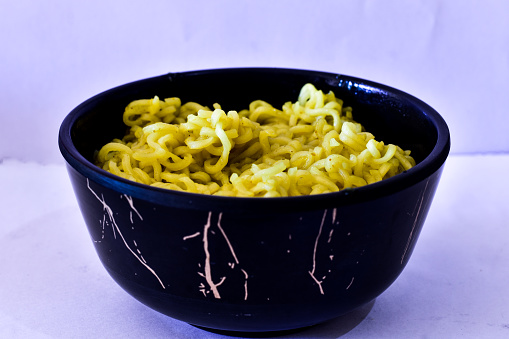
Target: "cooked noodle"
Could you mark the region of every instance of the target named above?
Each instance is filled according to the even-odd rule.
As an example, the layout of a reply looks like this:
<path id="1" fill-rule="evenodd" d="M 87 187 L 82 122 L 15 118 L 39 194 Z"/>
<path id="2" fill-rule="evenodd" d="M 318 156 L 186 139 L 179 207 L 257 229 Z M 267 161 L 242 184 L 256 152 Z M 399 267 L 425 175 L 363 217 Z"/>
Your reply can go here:
<path id="1" fill-rule="evenodd" d="M 309 83 L 302 87 L 297 102 L 286 102 L 280 110 L 261 100 L 253 101 L 246 110 L 224 112 L 219 104 L 213 104 L 213 110 L 193 102 L 182 104 L 179 98 L 137 100 L 130 103 L 125 110 L 123 120 L 130 130 L 121 140 L 116 139 L 102 147 L 97 156 L 97 164 L 104 169 L 123 178 L 152 186 L 195 193 L 247 197 L 271 197 L 294 196 L 334 192 L 347 188 L 363 186 L 391 177 L 414 166 L 415 162 L 410 153 L 397 146 L 378 141 L 358 123 L 353 120 L 351 107 L 343 107 L 343 101 L 335 97 L 333 91 L 325 94 Z"/>

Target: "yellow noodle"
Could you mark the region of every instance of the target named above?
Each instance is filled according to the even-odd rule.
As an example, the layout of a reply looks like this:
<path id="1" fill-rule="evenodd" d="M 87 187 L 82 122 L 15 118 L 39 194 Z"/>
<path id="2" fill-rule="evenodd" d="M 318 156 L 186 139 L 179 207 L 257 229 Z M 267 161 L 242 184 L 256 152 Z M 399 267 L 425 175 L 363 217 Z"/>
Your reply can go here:
<path id="1" fill-rule="evenodd" d="M 181 103 L 180 98 L 168 98 L 161 100 L 157 97 L 132 101 L 125 109 L 123 120 L 130 131 L 121 139 L 115 139 L 103 146 L 96 155 L 96 162 L 98 166 L 123 178 L 156 187 L 203 194 L 249 197 L 280 197 L 327 193 L 374 183 L 407 170 L 414 166 L 415 162 L 410 153 L 395 145 L 386 145 L 364 130 L 363 126 L 353 120 L 351 107 L 343 107 L 343 101 L 335 97 L 333 91 L 325 94 L 310 84 L 304 84 L 295 103 L 287 102 L 279 110 L 263 100 L 253 101 L 246 110 L 224 112 L 219 104 L 215 103 L 212 110 L 195 102 Z"/>

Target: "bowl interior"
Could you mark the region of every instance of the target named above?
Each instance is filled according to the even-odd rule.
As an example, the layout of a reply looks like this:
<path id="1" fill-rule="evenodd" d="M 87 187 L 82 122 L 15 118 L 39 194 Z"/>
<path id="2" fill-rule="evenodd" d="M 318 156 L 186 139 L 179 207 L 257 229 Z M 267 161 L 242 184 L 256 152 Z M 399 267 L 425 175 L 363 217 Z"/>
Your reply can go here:
<path id="1" fill-rule="evenodd" d="M 71 131 L 73 141 L 78 151 L 88 160 L 92 160 L 94 152 L 114 138 L 121 138 L 127 130 L 122 121 L 122 115 L 127 104 L 133 100 L 151 98 L 156 95 L 162 99 L 169 97 L 180 97 L 182 102 L 193 101 L 211 107 L 217 101 L 225 111 L 246 109 L 251 101 L 261 99 L 279 109 L 287 101 L 295 102 L 302 86 L 309 82 L 325 92 L 332 91 L 344 101 L 344 106 L 352 106 L 354 119 L 364 125 L 366 130 L 374 134 L 376 139 L 401 146 L 404 149 L 411 149 L 416 162 L 420 162 L 429 155 L 437 143 L 438 129 L 433 120 L 424 112 L 426 108 L 416 104 L 425 105 L 414 98 L 401 92 L 376 84 L 350 77 L 325 73 L 290 70 L 262 69 L 229 69 L 171 74 L 144 80 L 122 86 L 101 94 L 101 100 L 93 100 L 85 103 L 81 110 L 89 113 L 77 120 Z"/>
<path id="2" fill-rule="evenodd" d="M 143 185 L 126 180 L 104 171 L 93 164 L 94 154 L 105 144 L 116 138 L 122 138 L 127 130 L 122 118 L 126 106 L 133 100 L 151 98 L 156 95 L 160 98 L 179 97 L 183 103 L 192 101 L 211 107 L 215 103 L 219 103 L 225 111 L 245 109 L 254 100 L 264 100 L 279 109 L 287 101 L 295 102 L 303 85 L 310 82 L 324 92 L 332 91 L 344 101 L 344 106 L 352 107 L 354 120 L 359 122 L 380 141 L 391 143 L 412 151 L 412 155 L 417 162 L 417 166 L 402 174 L 367 186 L 326 194 L 301 197 L 273 198 L 270 202 L 264 198 L 250 198 L 250 207 L 289 211 L 297 209 L 330 208 L 338 204 L 351 204 L 388 195 L 422 181 L 440 169 L 448 155 L 450 144 L 448 127 L 440 115 L 424 102 L 402 91 L 377 83 L 344 75 L 314 71 L 276 68 L 230 68 L 168 74 L 138 81 L 114 88 L 99 94 L 76 107 L 65 119 L 60 130 L 59 143 L 62 153 L 71 167 L 111 188 L 156 202 L 164 200 L 186 208 L 190 207 L 187 201 L 192 200 L 192 208 L 198 210 L 213 205 L 219 208 L 234 206 L 242 209 L 244 205 L 243 199 L 212 196 L 167 190 Z"/>

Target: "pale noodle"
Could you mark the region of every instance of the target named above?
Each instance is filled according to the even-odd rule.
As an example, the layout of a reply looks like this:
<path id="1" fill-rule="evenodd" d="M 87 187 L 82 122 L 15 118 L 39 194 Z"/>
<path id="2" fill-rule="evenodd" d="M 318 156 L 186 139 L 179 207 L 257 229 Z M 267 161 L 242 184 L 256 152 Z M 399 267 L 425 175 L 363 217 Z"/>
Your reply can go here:
<path id="1" fill-rule="evenodd" d="M 333 192 L 348 188 L 367 185 L 395 175 L 411 168 L 415 163 L 409 152 L 391 144 L 387 145 L 378 141 L 358 123 L 353 120 L 351 107 L 343 107 L 343 102 L 331 92 L 325 94 L 309 83 L 302 87 L 297 102 L 286 102 L 280 110 L 259 99 L 251 103 L 248 110 L 224 112 L 218 103 L 210 109 L 192 101 L 182 105 L 179 98 L 137 100 L 130 103 L 125 110 L 122 121 L 130 128 L 129 132 L 122 140 L 116 139 L 102 147 L 97 156 L 97 164 L 105 170 L 129 180 L 158 187 L 197 193 L 230 196 L 253 197 L 273 197 L 306 195 Z"/>

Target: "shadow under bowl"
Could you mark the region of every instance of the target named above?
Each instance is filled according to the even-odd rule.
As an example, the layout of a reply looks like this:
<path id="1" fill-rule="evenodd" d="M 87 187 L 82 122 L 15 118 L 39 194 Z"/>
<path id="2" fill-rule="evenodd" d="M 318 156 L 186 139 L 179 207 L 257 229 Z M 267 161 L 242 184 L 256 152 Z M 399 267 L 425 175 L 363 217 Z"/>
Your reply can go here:
<path id="1" fill-rule="evenodd" d="M 434 109 L 411 95 L 384 85 L 345 75 L 305 70 L 266 68 L 231 68 L 166 74 L 117 87 L 99 94 L 79 105 L 62 122 L 58 140 L 81 211 L 99 258 L 109 274 L 126 291 L 141 302 L 166 315 L 200 327 L 233 333 L 283 331 L 311 326 L 343 315 L 375 299 L 394 282 L 407 264 L 426 218 L 450 147 L 449 130 L 444 120 Z M 272 198 L 238 198 L 211 196 L 159 189 L 125 180 L 104 171 L 93 164 L 94 153 L 114 138 L 121 138 L 125 132 L 121 114 L 131 100 L 154 97 L 180 97 L 183 102 L 194 101 L 210 107 L 217 101 L 225 111 L 245 109 L 252 100 L 262 99 L 277 107 L 288 101 L 295 101 L 304 83 L 311 83 L 325 92 L 332 91 L 353 109 L 354 119 L 362 124 L 380 140 L 410 149 L 418 164 L 410 170 L 378 183 L 334 193 L 302 197 Z"/>

